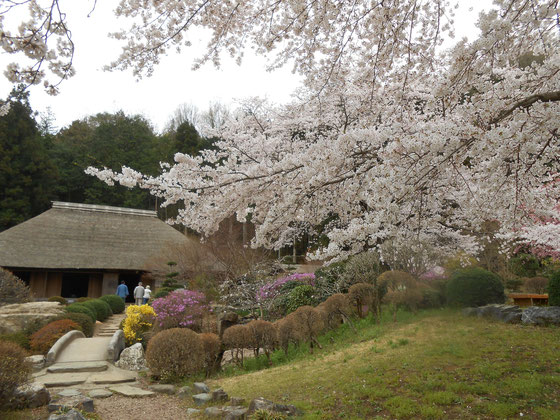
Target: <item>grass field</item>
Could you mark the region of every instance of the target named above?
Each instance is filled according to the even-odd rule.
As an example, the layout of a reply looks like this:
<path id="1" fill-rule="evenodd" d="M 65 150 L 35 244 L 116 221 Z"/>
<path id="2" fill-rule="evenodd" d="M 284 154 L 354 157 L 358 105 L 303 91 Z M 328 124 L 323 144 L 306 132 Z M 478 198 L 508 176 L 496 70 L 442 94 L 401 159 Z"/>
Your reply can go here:
<path id="1" fill-rule="evenodd" d="M 345 325 L 321 338 L 323 348 L 311 356 L 305 348 L 291 349 L 287 357 L 281 352 L 274 353 L 272 367 L 268 367 L 264 357 L 248 362 L 244 369 L 234 368 L 226 369 L 220 378 L 208 382 L 212 388 L 222 387 L 231 395 L 249 399 L 259 396 L 276 401 L 293 404 L 303 410 L 306 419 L 373 418 L 501 418 L 539 418 L 549 420 L 560 419 L 560 328 L 511 325 L 474 318 L 463 317 L 457 310 L 425 311 L 416 315 L 401 313 L 397 324 L 385 320 L 380 326 L 363 319 L 359 324 L 357 334 Z"/>

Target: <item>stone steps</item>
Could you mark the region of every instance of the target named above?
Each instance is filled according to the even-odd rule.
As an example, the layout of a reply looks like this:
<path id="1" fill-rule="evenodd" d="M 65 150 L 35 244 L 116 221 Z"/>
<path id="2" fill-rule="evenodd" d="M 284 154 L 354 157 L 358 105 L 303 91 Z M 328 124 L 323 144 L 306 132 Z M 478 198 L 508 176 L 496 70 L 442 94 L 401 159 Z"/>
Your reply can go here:
<path id="1" fill-rule="evenodd" d="M 108 368 L 108 363 L 104 361 L 87 361 L 85 362 L 76 362 L 56 363 L 48 367 L 47 370 L 48 373 L 65 373 L 88 372 L 97 372 L 106 371 Z"/>

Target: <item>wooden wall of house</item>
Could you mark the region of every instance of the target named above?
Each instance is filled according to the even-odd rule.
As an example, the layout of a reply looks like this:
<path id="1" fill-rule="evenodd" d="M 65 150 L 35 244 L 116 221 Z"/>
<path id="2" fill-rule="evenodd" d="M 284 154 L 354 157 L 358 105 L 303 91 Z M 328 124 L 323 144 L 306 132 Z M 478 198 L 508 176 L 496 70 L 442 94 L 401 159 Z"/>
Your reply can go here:
<path id="1" fill-rule="evenodd" d="M 30 275 L 29 286 L 34 298 L 46 298 L 54 296 L 61 296 L 62 278 L 62 272 L 31 271 Z"/>
<path id="2" fill-rule="evenodd" d="M 91 273 L 89 276 L 88 293 L 88 297 L 95 298 L 102 296 L 103 282 L 103 273 Z"/>
<path id="3" fill-rule="evenodd" d="M 59 296 L 61 295 L 62 283 L 62 272 L 49 272 L 48 275 L 47 280 L 46 297 Z"/>

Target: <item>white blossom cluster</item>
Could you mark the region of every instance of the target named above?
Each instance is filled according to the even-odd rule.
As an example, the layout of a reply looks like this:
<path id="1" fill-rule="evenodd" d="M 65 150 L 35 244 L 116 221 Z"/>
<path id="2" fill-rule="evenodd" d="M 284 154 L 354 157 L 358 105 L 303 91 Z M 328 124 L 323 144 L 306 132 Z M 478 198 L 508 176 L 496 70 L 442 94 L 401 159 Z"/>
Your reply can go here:
<path id="1" fill-rule="evenodd" d="M 115 67 L 150 73 L 161 55 L 170 48 L 188 45 L 189 27 L 206 27 L 214 33 L 205 59 L 219 63 L 219 54 L 225 50 L 240 59 L 246 46 L 270 57 L 272 67 L 292 60 L 296 70 L 307 78 L 294 103 L 276 108 L 260 100 L 248 101 L 220 132 L 218 148 L 196 157 L 177 154 L 173 166 L 163 166 L 160 177 L 147 177 L 126 167 L 119 173 L 91 168 L 87 171 L 105 181 L 146 188 L 169 203 L 183 203 L 184 207 L 176 221 L 205 234 L 216 232 L 220 221 L 235 213 L 241 222 L 249 218 L 256 226 L 254 245 L 278 248 L 290 242 L 303 231 L 322 225 L 330 244 L 315 253 L 318 258 L 342 258 L 388 241 L 423 243 L 447 249 L 476 250 L 477 232 L 485 221 L 499 220 L 501 235 L 512 238 L 524 231 L 528 240 L 544 237 L 560 250 L 559 229 L 545 229 L 534 215 L 549 214 L 557 205 L 559 168 L 560 86 L 559 4 L 551 0 L 495 0 L 493 9 L 481 14 L 477 25 L 482 34 L 474 41 L 460 40 L 452 49 L 439 53 L 443 33 L 452 31 L 452 15 L 446 1 L 396 0 L 375 1 L 289 0 L 217 1 L 121 0 L 117 13 L 135 20 L 131 31 L 117 35 L 127 43 Z"/>

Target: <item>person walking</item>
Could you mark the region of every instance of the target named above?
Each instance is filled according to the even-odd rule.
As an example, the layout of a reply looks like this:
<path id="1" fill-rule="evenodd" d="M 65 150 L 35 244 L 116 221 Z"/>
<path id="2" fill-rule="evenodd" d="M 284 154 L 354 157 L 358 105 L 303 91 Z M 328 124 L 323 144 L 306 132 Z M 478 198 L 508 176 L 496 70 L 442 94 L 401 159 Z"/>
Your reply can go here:
<path id="1" fill-rule="evenodd" d="M 144 291 L 143 300 L 143 304 L 147 304 L 147 303 L 151 296 L 152 290 L 151 292 L 150 285 L 147 285 Z"/>
<path id="2" fill-rule="evenodd" d="M 135 301 L 135 304 L 139 306 L 143 304 L 144 291 L 145 291 L 144 287 L 142 282 L 139 282 L 137 287 L 135 288 L 133 293 Z"/>
<path id="3" fill-rule="evenodd" d="M 124 279 L 118 287 L 117 286 L 116 295 L 117 295 L 123 299 L 123 301 L 125 301 L 127 296 L 129 296 L 129 291 L 127 286 L 126 285 Z"/>

